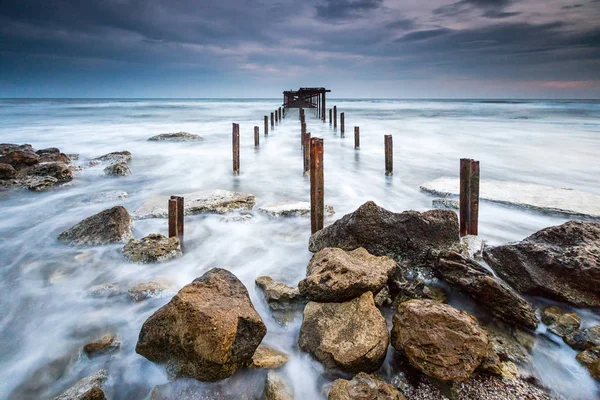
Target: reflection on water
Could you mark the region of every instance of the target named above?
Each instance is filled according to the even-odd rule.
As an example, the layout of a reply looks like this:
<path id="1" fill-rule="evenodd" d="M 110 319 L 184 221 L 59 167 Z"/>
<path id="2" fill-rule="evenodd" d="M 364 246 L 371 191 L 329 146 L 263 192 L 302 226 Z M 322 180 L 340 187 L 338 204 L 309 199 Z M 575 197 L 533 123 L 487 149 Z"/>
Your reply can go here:
<path id="1" fill-rule="evenodd" d="M 0 101 L 0 142 L 32 144 L 35 148 L 58 147 L 65 153 L 80 153 L 82 160 L 112 151 L 130 150 L 132 177 L 106 178 L 100 166 L 82 170 L 67 188 L 44 193 L 0 192 L 0 372 L 0 393 L 13 393 L 12 398 L 45 397 L 56 394 L 80 378 L 104 367 L 111 374 L 105 390 L 110 398 L 144 398 L 154 386 L 169 382 L 162 369 L 133 352 L 141 324 L 169 298 L 133 303 L 126 296 L 100 297 L 88 295 L 94 286 L 113 283 L 122 288 L 143 281 L 165 279 L 178 289 L 214 266 L 228 268 L 243 281 L 269 330 L 264 342 L 294 355 L 284 370 L 298 398 L 320 398 L 327 379 L 318 363 L 296 349 L 300 318 L 285 327 L 276 324 L 254 283 L 254 278 L 265 274 L 294 286 L 302 278 L 311 255 L 306 249 L 311 226 L 307 219 L 278 220 L 256 213 L 252 220 L 224 222 L 221 216 L 194 216 L 186 219 L 186 253 L 182 259 L 156 265 L 132 265 L 121 256 L 119 245 L 84 248 L 69 248 L 57 243 L 56 236 L 85 217 L 120 203 L 131 211 L 153 196 L 219 188 L 256 194 L 258 206 L 289 200 L 309 200 L 309 179 L 303 176 L 299 121 L 294 110 L 262 140 L 260 150 L 254 150 L 253 126 L 263 127 L 262 116 L 279 106 L 279 100 L 12 100 Z M 482 179 L 517 180 L 599 193 L 600 102 L 583 102 L 328 100 L 346 115 L 346 138 L 307 112 L 308 131 L 325 139 L 326 203 L 335 206 L 337 219 L 370 199 L 393 211 L 429 209 L 432 198 L 418 191 L 419 184 L 443 175 L 457 177 L 459 157 L 480 159 Z M 534 372 L 543 383 L 574 399 L 597 399 L 599 388 L 574 358 L 575 352 L 541 327 L 533 364 Z M 481 205 L 480 234 L 492 244 L 519 240 L 545 226 L 560 224 L 566 220 L 486 203 Z M 117 332 L 123 345 L 116 355 L 89 359 L 78 354 L 82 346 L 103 331 Z M 199 134 L 207 140 L 201 143 L 154 143 L 145 140 L 156 134 L 182 131 Z M 240 123 L 241 149 L 241 176 L 231 177 L 231 122 Z M 383 134 L 394 134 L 394 177 L 384 176 Z M 166 219 L 136 221 L 134 233 L 138 238 L 154 232 L 167 233 Z M 360 125 L 361 149 L 354 150 L 353 128 Z M 596 314 L 583 312 L 585 324 L 597 322 Z M 248 385 L 255 385 L 256 375 L 249 374 Z M 245 381 L 233 376 L 232 385 Z M 114 194 L 125 191 L 126 198 Z"/>

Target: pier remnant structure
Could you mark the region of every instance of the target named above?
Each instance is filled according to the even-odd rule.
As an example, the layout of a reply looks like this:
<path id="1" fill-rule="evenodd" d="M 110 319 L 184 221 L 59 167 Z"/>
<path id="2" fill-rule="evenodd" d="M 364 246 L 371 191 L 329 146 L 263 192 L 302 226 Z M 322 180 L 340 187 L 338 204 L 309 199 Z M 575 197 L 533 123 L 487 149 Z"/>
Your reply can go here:
<path id="1" fill-rule="evenodd" d="M 332 91 L 325 88 L 322 87 L 318 88 L 301 88 L 295 91 L 293 90 L 283 91 L 284 109 L 295 108 L 303 109 L 306 108 L 316 108 L 318 118 L 325 122 L 326 116 L 326 93 Z"/>

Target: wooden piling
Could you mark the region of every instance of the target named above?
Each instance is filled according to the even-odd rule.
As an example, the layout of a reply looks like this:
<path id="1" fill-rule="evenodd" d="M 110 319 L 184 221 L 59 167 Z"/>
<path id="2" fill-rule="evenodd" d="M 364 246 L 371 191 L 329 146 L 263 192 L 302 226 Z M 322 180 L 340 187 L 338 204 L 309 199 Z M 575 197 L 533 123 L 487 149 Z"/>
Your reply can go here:
<path id="1" fill-rule="evenodd" d="M 324 184 L 323 161 L 323 138 L 312 138 L 310 141 L 310 182 L 311 216 L 311 233 L 313 234 L 322 229 L 324 221 Z"/>
<path id="2" fill-rule="evenodd" d="M 278 118 L 281 123 L 282 117 L 282 109 L 280 106 L 278 109 L 278 114 L 279 118 Z"/>
<path id="3" fill-rule="evenodd" d="M 177 203 L 177 216 L 176 220 L 177 226 L 177 236 L 180 240 L 181 244 L 183 242 L 184 232 L 184 197 L 180 196 L 171 196 L 170 199 L 175 199 Z"/>
<path id="4" fill-rule="evenodd" d="M 306 133 L 306 125 L 305 123 L 301 123 L 301 144 L 304 148 L 304 136 Z"/>
<path id="5" fill-rule="evenodd" d="M 333 127 L 336 128 L 337 128 L 337 106 L 334 106 L 333 111 Z"/>
<path id="6" fill-rule="evenodd" d="M 265 115 L 264 118 L 264 135 L 267 136 L 268 136 L 268 128 L 269 130 L 268 123 L 268 116 Z"/>
<path id="7" fill-rule="evenodd" d="M 340 114 L 340 129 L 341 137 L 344 137 L 345 131 L 345 114 L 346 113 L 342 112 Z"/>
<path id="8" fill-rule="evenodd" d="M 327 121 L 326 120 L 326 93 L 324 92 L 322 93 L 321 108 L 321 117 L 323 122 Z"/>
<path id="9" fill-rule="evenodd" d="M 254 143 L 256 148 L 260 147 L 259 146 L 259 128 L 260 127 L 256 126 L 254 128 Z"/>
<path id="10" fill-rule="evenodd" d="M 331 126 L 332 122 L 332 109 L 329 109 L 329 123 Z"/>
<path id="11" fill-rule="evenodd" d="M 306 132 L 303 136 L 303 174 L 305 175 L 309 173 L 310 164 L 310 160 L 311 148 L 310 150 L 311 142 L 311 134 L 310 132 Z"/>
<path id="12" fill-rule="evenodd" d="M 355 149 L 359 149 L 360 147 L 360 134 L 359 127 L 355 125 L 354 129 Z"/>
<path id="13" fill-rule="evenodd" d="M 386 175 L 393 175 L 393 144 L 392 135 L 384 135 L 385 158 L 385 171 Z"/>
<path id="14" fill-rule="evenodd" d="M 169 238 L 172 237 L 176 237 L 178 233 L 178 217 L 177 219 L 178 213 L 178 204 L 177 199 L 171 197 L 168 201 L 168 234 Z"/>
<path id="15" fill-rule="evenodd" d="M 272 111 L 270 114 L 270 119 L 271 127 L 273 130 L 275 122 L 274 119 L 274 114 Z"/>
<path id="16" fill-rule="evenodd" d="M 278 123 L 279 121 L 279 117 L 277 108 L 274 112 L 275 118 L 275 122 Z"/>
<path id="17" fill-rule="evenodd" d="M 468 228 L 468 235 L 478 235 L 478 222 L 479 200 L 480 169 L 479 161 L 471 160 L 470 165 L 470 196 L 469 200 L 470 214 L 470 220 Z"/>
<path id="18" fill-rule="evenodd" d="M 239 175 L 240 169 L 240 162 L 239 155 L 240 157 L 239 138 L 239 124 L 233 123 L 232 141 L 233 155 L 233 175 Z"/>
<path id="19" fill-rule="evenodd" d="M 480 173 L 479 162 L 471 159 L 460 159 L 460 183 L 459 206 L 459 232 L 461 236 L 468 235 L 478 235 L 479 187 Z"/>

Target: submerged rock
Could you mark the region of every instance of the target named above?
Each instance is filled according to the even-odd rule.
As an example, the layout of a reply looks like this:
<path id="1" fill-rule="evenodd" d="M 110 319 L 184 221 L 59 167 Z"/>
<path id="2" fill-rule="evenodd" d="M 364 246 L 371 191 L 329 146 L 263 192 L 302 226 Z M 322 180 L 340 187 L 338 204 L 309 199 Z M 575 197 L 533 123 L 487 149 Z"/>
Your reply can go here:
<path id="1" fill-rule="evenodd" d="M 171 141 L 178 142 L 184 141 L 182 142 L 191 141 L 205 141 L 202 137 L 198 135 L 185 132 L 179 132 L 175 133 L 166 133 L 153 136 L 148 139 L 148 141 Z"/>
<path id="2" fill-rule="evenodd" d="M 140 263 L 154 263 L 166 261 L 183 256 L 179 238 L 175 237 L 168 238 L 160 234 L 151 234 L 139 240 L 132 239 L 123 247 L 122 251 L 123 255 L 133 262 Z"/>
<path id="3" fill-rule="evenodd" d="M 364 247 L 369 253 L 379 256 L 395 256 L 401 259 L 405 264 L 418 265 L 426 261 L 428 252 L 432 249 L 442 249 L 457 245 L 459 241 L 458 219 L 455 212 L 446 210 L 434 210 L 421 213 L 414 211 L 406 211 L 402 213 L 394 213 L 377 206 L 374 202 L 369 201 L 358 208 L 355 212 L 346 215 L 332 224 L 312 235 L 309 242 L 309 251 L 316 252 L 327 247 L 337 247 L 347 250 L 353 250 L 359 247 Z"/>
<path id="4" fill-rule="evenodd" d="M 105 370 L 100 370 L 95 374 L 82 379 L 69 389 L 60 395 L 51 400 L 104 400 L 105 396 L 101 388 L 102 383 L 106 380 L 107 374 Z"/>
<path id="5" fill-rule="evenodd" d="M 264 400 L 294 400 L 293 392 L 281 374 L 273 371 L 268 371 L 264 389 Z"/>
<path id="6" fill-rule="evenodd" d="M 485 249 L 483 253 L 486 261 L 500 277 L 521 293 L 546 297 L 584 307 L 595 307 L 600 306 L 600 240 L 600 223 L 570 221 L 558 226 L 549 227 L 539 231 L 520 242 Z"/>
<path id="7" fill-rule="evenodd" d="M 459 201 L 458 199 L 446 198 L 437 198 L 432 200 L 432 207 L 435 209 L 444 209 L 459 210 Z"/>
<path id="8" fill-rule="evenodd" d="M 266 326 L 252 305 L 246 288 L 233 274 L 223 269 L 214 268 L 180 290 L 169 303 L 161 308 L 144 322 L 135 351 L 152 361 L 166 364 L 168 369 L 176 376 L 190 376 L 202 381 L 215 381 L 228 377 L 250 360 L 266 333 Z"/>
<path id="9" fill-rule="evenodd" d="M 376 400 L 406 400 L 405 396 L 397 389 L 392 385 L 381 380 L 372 375 L 361 372 L 353 377 L 352 380 L 338 379 L 332 383 L 328 397 L 328 400 L 365 400 L 369 399 Z"/>
<path id="10" fill-rule="evenodd" d="M 362 247 L 352 251 L 347 251 L 337 248 L 325 248 L 316 253 L 310 261 L 307 267 L 307 277 L 298 283 L 298 288 L 301 294 L 312 301 L 325 302 L 340 302 L 352 299 L 366 292 L 377 293 L 384 287 L 396 266 L 393 260 L 385 256 L 377 257 L 372 255 Z"/>
<path id="11" fill-rule="evenodd" d="M 136 302 L 139 302 L 149 298 L 161 298 L 173 296 L 175 294 L 172 290 L 172 287 L 169 283 L 160 281 L 151 281 L 149 282 L 144 282 L 138 283 L 133 285 L 128 288 L 127 293 L 130 299 Z"/>
<path id="12" fill-rule="evenodd" d="M 448 305 L 427 300 L 411 300 L 401 304 L 398 308 L 398 313 L 393 317 L 392 346 L 406 355 L 413 366 L 429 376 L 445 381 L 460 381 L 468 379 L 473 372 L 488 354 L 488 338 L 486 332 L 480 328 L 475 318 L 466 312 L 458 310 Z"/>
<path id="13" fill-rule="evenodd" d="M 117 206 L 101 212 L 85 219 L 58 236 L 59 240 L 72 245 L 99 245 L 113 243 L 123 243 L 133 237 L 132 231 L 133 223 L 129 214 L 125 208 L 121 206 Z"/>
<path id="14" fill-rule="evenodd" d="M 518 330 L 514 331 L 515 328 L 511 327 L 510 328 L 504 327 L 495 324 L 484 327 L 487 332 L 491 351 L 498 357 L 499 361 L 508 361 L 519 364 L 525 364 L 531 362 L 531 357 L 526 347 L 519 343 L 515 334 Z"/>
<path id="15" fill-rule="evenodd" d="M 248 210 L 252 209 L 255 203 L 255 196 L 248 194 L 223 190 L 210 190 L 205 191 L 183 194 L 184 200 L 185 215 L 190 215 L 204 213 L 209 213 L 224 214 L 232 211 L 241 210 Z M 168 218 L 168 196 L 160 196 L 144 204 L 134 211 L 133 215 L 135 219 L 158 218 Z"/>
<path id="16" fill-rule="evenodd" d="M 432 300 L 440 302 L 446 302 L 447 298 L 446 292 L 441 288 L 427 283 L 423 278 L 419 277 L 408 280 L 403 277 L 396 277 L 393 282 L 394 286 L 394 291 L 398 293 L 393 301 L 394 308 L 397 308 L 399 304 L 412 299 L 421 299 Z"/>
<path id="17" fill-rule="evenodd" d="M 493 277 L 491 273 L 475 261 L 464 257 L 454 252 L 441 252 L 437 257 L 435 263 L 435 273 L 442 279 L 473 297 L 477 302 L 485 307 L 495 316 L 510 324 L 518 325 L 533 329 L 539 324 L 532 306 L 516 292 L 505 283 Z"/>
<path id="18" fill-rule="evenodd" d="M 310 202 L 297 201 L 297 202 L 266 205 L 258 208 L 258 210 L 274 217 L 310 217 L 311 208 L 310 207 Z M 326 204 L 324 210 L 325 216 L 332 217 L 335 213 L 334 208 Z"/>
<path id="19" fill-rule="evenodd" d="M 92 159 L 92 161 L 96 161 L 105 162 L 110 161 L 123 162 L 127 162 L 131 160 L 132 158 L 132 154 L 128 151 L 120 151 L 118 152 L 114 152 L 108 153 L 102 156 Z"/>
<path id="20" fill-rule="evenodd" d="M 109 354 L 116 352 L 120 349 L 121 343 L 116 335 L 110 333 L 103 336 L 97 340 L 89 343 L 84 346 L 83 350 L 90 358 L 96 356 L 102 355 Z"/>
<path id="21" fill-rule="evenodd" d="M 592 347 L 578 354 L 576 357 L 577 360 L 588 369 L 592 377 L 600 382 L 600 346 L 595 346 L 597 347 Z"/>
<path id="22" fill-rule="evenodd" d="M 107 175 L 112 176 L 127 176 L 131 175 L 131 171 L 126 162 L 124 161 L 120 161 L 112 164 L 108 166 L 104 169 L 104 173 Z"/>
<path id="23" fill-rule="evenodd" d="M 302 303 L 306 300 L 300 293 L 298 289 L 273 280 L 270 276 L 261 276 L 255 280 L 255 284 L 262 290 L 270 307 L 275 310 L 286 309 L 293 306 L 295 304 Z"/>
<path id="24" fill-rule="evenodd" d="M 260 345 L 256 350 L 251 359 L 247 363 L 248 368 L 255 368 L 276 369 L 280 368 L 286 364 L 288 360 L 288 355 L 284 353 L 266 346 Z"/>
<path id="25" fill-rule="evenodd" d="M 548 326 L 548 330 L 562 337 L 567 335 L 580 328 L 581 318 L 575 313 L 568 313 L 556 306 L 552 306 L 544 309 L 542 313 L 542 321 Z"/>
<path id="26" fill-rule="evenodd" d="M 344 303 L 323 303 L 309 302 L 305 308 L 298 342 L 300 349 L 311 354 L 327 368 L 335 368 L 349 372 L 374 372 L 383 364 L 389 342 L 389 336 L 385 320 L 375 305 L 372 292 L 367 292 L 359 297 Z"/>
<path id="27" fill-rule="evenodd" d="M 579 329 L 569 334 L 564 337 L 564 341 L 568 344 L 573 348 L 577 350 L 584 350 L 589 349 L 593 347 L 600 346 L 600 326 L 594 326 L 589 328 Z"/>

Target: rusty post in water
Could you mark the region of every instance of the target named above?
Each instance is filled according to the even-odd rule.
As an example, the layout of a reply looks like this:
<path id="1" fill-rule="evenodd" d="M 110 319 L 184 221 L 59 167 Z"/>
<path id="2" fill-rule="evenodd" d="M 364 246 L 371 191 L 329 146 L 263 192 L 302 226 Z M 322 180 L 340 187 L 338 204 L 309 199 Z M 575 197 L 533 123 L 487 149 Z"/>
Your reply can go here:
<path id="1" fill-rule="evenodd" d="M 256 126 L 254 128 L 254 143 L 256 148 L 260 147 L 259 146 L 259 128 L 260 127 Z"/>
<path id="2" fill-rule="evenodd" d="M 310 155 L 311 149 L 310 151 L 311 141 L 311 134 L 310 132 L 306 132 L 303 136 L 303 174 L 305 175 L 309 173 L 310 163 Z"/>
<path id="3" fill-rule="evenodd" d="M 264 135 L 267 136 L 268 136 L 268 116 L 265 115 L 264 118 Z"/>
<path id="4" fill-rule="evenodd" d="M 312 138 L 310 141 L 310 182 L 311 216 L 311 233 L 313 234 L 322 229 L 324 221 L 324 184 L 323 161 L 323 138 Z"/>
<path id="5" fill-rule="evenodd" d="M 184 197 L 180 196 L 171 196 L 171 199 L 175 199 L 177 203 L 177 216 L 176 220 L 177 224 L 177 236 L 180 240 L 181 244 L 183 242 L 184 232 Z"/>
<path id="6" fill-rule="evenodd" d="M 340 129 L 341 137 L 344 137 L 345 131 L 345 116 L 344 112 L 341 112 L 340 115 Z"/>
<path id="7" fill-rule="evenodd" d="M 233 155 L 233 175 L 239 175 L 240 167 L 240 162 L 239 158 L 240 152 L 239 143 L 239 124 L 233 123 L 232 141 Z"/>
<path id="8" fill-rule="evenodd" d="M 332 109 L 329 109 L 329 123 L 331 126 L 332 122 Z"/>
<path id="9" fill-rule="evenodd" d="M 460 228 L 459 232 L 461 236 L 468 235 L 478 235 L 478 229 L 479 192 L 480 170 L 479 162 L 472 159 L 460 159 L 460 183 L 459 206 L 459 220 Z"/>
<path id="10" fill-rule="evenodd" d="M 282 109 L 280 106 L 278 109 L 278 114 L 279 118 L 278 118 L 281 123 L 282 117 Z"/>
<path id="11" fill-rule="evenodd" d="M 168 201 L 168 234 L 169 238 L 172 237 L 176 237 L 178 232 L 178 225 L 177 221 L 178 211 L 178 201 L 174 198 L 170 198 Z"/>
<path id="12" fill-rule="evenodd" d="M 322 93 L 321 110 L 321 117 L 323 122 L 327 121 L 326 120 L 326 93 L 324 92 Z"/>
<path id="13" fill-rule="evenodd" d="M 470 187 L 469 204 L 470 220 L 468 228 L 468 235 L 478 235 L 478 222 L 479 200 L 480 169 L 479 161 L 471 160 L 470 163 Z"/>
<path id="14" fill-rule="evenodd" d="M 270 121 L 271 127 L 273 130 L 274 126 L 274 122 L 275 124 L 274 118 L 274 114 L 272 111 L 270 114 Z"/>
<path id="15" fill-rule="evenodd" d="M 359 149 L 360 147 L 360 134 L 359 127 L 355 125 L 354 129 L 355 149 Z"/>
<path id="16" fill-rule="evenodd" d="M 275 116 L 275 122 L 277 123 L 279 122 L 279 118 L 278 111 L 276 108 L 274 112 Z"/>
<path id="17" fill-rule="evenodd" d="M 337 106 L 334 106 L 333 111 L 333 127 L 336 128 L 337 128 Z"/>
<path id="18" fill-rule="evenodd" d="M 384 135 L 385 155 L 385 171 L 386 175 L 393 175 L 393 144 L 392 135 Z"/>
<path id="19" fill-rule="evenodd" d="M 301 145 L 304 146 L 304 136 L 306 133 L 306 125 L 305 123 L 301 123 Z"/>

